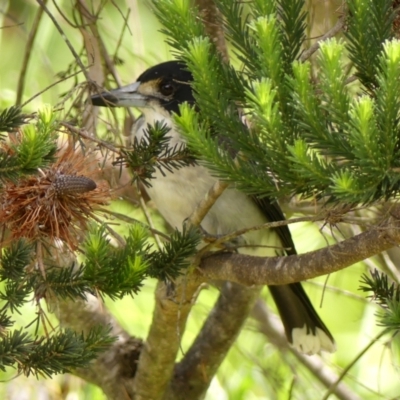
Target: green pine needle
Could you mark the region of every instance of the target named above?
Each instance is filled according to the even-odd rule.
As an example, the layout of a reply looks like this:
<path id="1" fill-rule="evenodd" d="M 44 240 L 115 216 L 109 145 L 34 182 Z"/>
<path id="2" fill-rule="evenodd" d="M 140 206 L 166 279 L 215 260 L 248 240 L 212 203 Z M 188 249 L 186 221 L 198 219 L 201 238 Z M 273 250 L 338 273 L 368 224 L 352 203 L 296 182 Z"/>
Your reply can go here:
<path id="1" fill-rule="evenodd" d="M 0 276 L 0 281 L 8 280 L 20 281 L 25 275 L 25 267 L 29 265 L 31 261 L 32 257 L 32 245 L 23 239 L 16 240 L 18 241 L 13 241 L 9 247 L 5 248 L 1 261 Z"/>
<path id="2" fill-rule="evenodd" d="M 17 365 L 18 370 L 26 376 L 33 374 L 37 377 L 50 377 L 55 374 L 70 372 L 73 368 L 83 367 L 87 366 L 90 361 L 94 359 L 114 342 L 115 338 L 109 337 L 110 327 L 97 327 L 91 329 L 87 335 L 77 333 L 69 329 L 58 332 L 48 338 L 32 338 L 26 331 L 18 330 L 9 332 L 7 336 L 0 339 L 0 369 L 4 371 L 6 367 Z"/>
<path id="3" fill-rule="evenodd" d="M 127 295 L 133 295 L 139 291 L 145 278 L 148 265 L 145 259 L 145 255 L 149 252 L 150 246 L 146 244 L 147 237 L 147 233 L 140 224 L 136 224 L 131 229 L 129 235 L 126 239 L 126 245 L 121 248 L 116 248 L 111 245 L 107 237 L 104 225 L 98 229 L 93 229 L 88 235 L 84 245 L 84 251 L 86 258 L 82 271 L 82 277 L 95 291 L 101 295 L 107 295 L 112 299 L 122 298 Z"/>
<path id="4" fill-rule="evenodd" d="M 175 230 L 170 239 L 162 250 L 149 254 L 148 259 L 149 267 L 148 272 L 149 276 L 165 281 L 171 280 L 172 281 L 184 272 L 190 265 L 189 257 L 195 254 L 197 246 L 201 239 L 200 233 L 196 227 L 191 227 L 188 229 L 184 226 L 182 231 Z"/>
<path id="5" fill-rule="evenodd" d="M 390 283 L 387 275 L 376 270 L 371 271 L 371 277 L 365 274 L 362 275 L 361 279 L 361 283 L 360 290 L 367 292 L 371 292 L 374 293 L 368 297 L 372 298 L 376 302 L 383 307 L 387 308 L 390 302 L 400 302 L 400 286 L 392 282 Z"/>
<path id="6" fill-rule="evenodd" d="M 0 117 L 0 132 L 12 132 L 24 124 L 26 119 L 26 115 L 22 113 L 21 108 L 17 106 L 13 106 L 6 109 L 1 112 Z M 0 138 L 4 138 L 4 135 L 0 135 Z"/>
<path id="7" fill-rule="evenodd" d="M 392 282 L 390 283 L 387 275 L 376 270 L 371 271 L 371 278 L 367 274 L 362 275 L 360 290 L 367 292 L 372 292 L 373 294 L 369 296 L 371 298 L 382 307 L 382 310 L 376 314 L 378 321 L 378 325 L 397 331 L 400 331 L 400 286 Z"/>
<path id="8" fill-rule="evenodd" d="M 168 133 L 171 129 L 167 126 L 157 121 L 154 126 L 148 125 L 143 138 L 139 140 L 135 137 L 132 150 L 122 150 L 123 157 L 116 162 L 116 164 L 126 164 L 133 173 L 133 182 L 140 181 L 147 187 L 151 187 L 151 180 L 155 178 L 157 170 L 165 176 L 165 171 L 172 172 L 185 166 L 192 165 L 195 163 L 195 159 L 187 147 L 183 145 L 170 146 Z"/>

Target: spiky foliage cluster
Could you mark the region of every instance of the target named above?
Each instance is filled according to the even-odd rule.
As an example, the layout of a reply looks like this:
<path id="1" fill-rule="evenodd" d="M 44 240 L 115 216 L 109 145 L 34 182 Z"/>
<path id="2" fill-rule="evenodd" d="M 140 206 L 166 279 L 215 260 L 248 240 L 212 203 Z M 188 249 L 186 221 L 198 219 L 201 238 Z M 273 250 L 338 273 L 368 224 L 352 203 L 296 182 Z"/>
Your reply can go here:
<path id="1" fill-rule="evenodd" d="M 0 182 L 11 181 L 28 174 L 36 173 L 38 169 L 43 167 L 54 161 L 54 156 L 57 149 L 56 140 L 57 135 L 54 133 L 55 121 L 50 109 L 43 108 L 38 114 L 37 129 L 32 125 L 28 125 L 21 129 L 10 138 L 10 143 L 3 142 L 0 151 Z M 18 126 L 22 125 L 24 120 L 22 115 L 18 108 L 11 108 L 2 112 L 3 122 L 3 128 L 9 131 L 14 131 Z"/>
<path id="2" fill-rule="evenodd" d="M 321 44 L 315 63 L 299 61 L 306 35 L 304 0 L 255 1 L 249 9 L 239 2 L 218 0 L 217 4 L 222 15 L 228 38 L 241 65 L 239 70 L 223 63 L 214 46 L 206 36 L 195 10 L 188 2 L 170 0 L 153 3 L 157 14 L 163 25 L 177 56 L 186 61 L 194 77 L 194 87 L 200 114 L 184 105 L 181 116 L 176 119 L 190 146 L 206 165 L 221 179 L 233 182 L 242 190 L 248 193 L 276 197 L 291 195 L 315 196 L 335 202 L 360 203 L 364 204 L 397 196 L 399 189 L 399 148 L 400 130 L 398 114 L 399 100 L 400 42 L 392 39 L 394 12 L 391 1 L 349 1 L 346 40 L 328 40 Z M 219 151 L 217 142 L 210 139 L 210 132 L 227 140 L 241 156 L 235 159 Z M 238 106 L 245 111 L 251 130 L 245 128 L 237 111 Z M 351 75 L 359 78 L 359 85 L 349 88 L 348 81 Z M 345 66 L 349 56 L 353 62 L 353 69 Z M 317 78 L 313 80 L 314 67 L 318 70 Z"/>
<path id="3" fill-rule="evenodd" d="M 4 110 L 0 114 L 0 132 L 11 132 L 16 130 L 24 124 L 27 116 L 23 114 L 20 108 L 16 106 L 13 106 L 9 108 Z"/>
<path id="4" fill-rule="evenodd" d="M 383 43 L 392 36 L 393 28 L 393 24 L 396 15 L 393 11 L 393 1 L 388 1 L 376 2 L 372 1 L 368 3 L 369 10 L 359 1 L 351 1 L 349 4 L 349 11 L 352 15 L 351 22 L 346 35 L 348 42 L 349 57 L 353 63 L 357 66 L 356 74 L 365 87 L 373 92 L 379 84 L 377 80 L 377 73 L 379 69 L 379 60 L 383 47 Z M 370 32 L 374 34 L 368 34 Z"/>
<path id="5" fill-rule="evenodd" d="M 87 366 L 91 360 L 95 358 L 111 344 L 114 340 L 108 335 L 109 328 L 99 327 L 90 331 L 89 335 L 79 334 L 71 330 L 67 330 L 59 332 L 47 338 L 42 337 L 40 340 L 29 335 L 21 330 L 17 330 L 10 332 L 0 340 L 0 353 L 2 356 L 2 363 L 0 363 L 0 369 L 5 370 L 5 367 L 14 366 L 17 364 L 17 371 L 27 376 L 33 374 L 37 377 L 41 376 L 50 377 L 55 374 L 68 372 L 75 368 Z"/>
<path id="6" fill-rule="evenodd" d="M 396 8 L 391 0 L 349 0 L 345 9 L 345 38 L 322 41 L 314 61 L 300 61 L 306 45 L 306 9 L 304 0 L 275 0 L 253 1 L 250 5 L 231 0 L 216 0 L 227 39 L 233 51 L 233 64 L 226 64 L 213 43 L 206 35 L 198 12 L 188 0 L 153 1 L 154 8 L 177 58 L 184 60 L 194 77 L 193 87 L 197 105 L 196 109 L 184 104 L 175 120 L 193 153 L 220 179 L 230 182 L 246 193 L 273 198 L 296 196 L 317 198 L 347 207 L 356 204 L 370 205 L 380 200 L 396 199 L 400 188 L 400 79 L 400 41 L 395 38 L 397 30 Z M 241 113 L 245 115 L 247 123 L 243 123 Z M 220 145 L 229 143 L 229 148 Z"/>
<path id="7" fill-rule="evenodd" d="M 147 187 L 151 186 L 151 179 L 155 179 L 155 174 L 157 170 L 164 174 L 164 170 L 171 172 L 175 169 L 194 164 L 195 160 L 192 154 L 186 146 L 180 145 L 170 146 L 168 133 L 170 129 L 166 126 L 157 121 L 154 126 L 148 125 L 143 138 L 138 140 L 135 136 L 132 148 L 128 150 L 122 150 L 122 156 L 115 164 L 125 164 L 133 174 L 133 182 L 141 182 Z"/>
<path id="8" fill-rule="evenodd" d="M 38 328 L 43 321 L 43 310 L 40 306 L 41 300 L 70 299 L 86 299 L 89 294 L 114 299 L 136 294 L 148 276 L 166 280 L 175 278 L 188 266 L 187 257 L 194 252 L 200 235 L 193 229 L 175 233 L 164 249 L 155 251 L 148 242 L 149 233 L 139 224 L 132 226 L 123 246 L 117 247 L 112 245 L 105 225 L 99 227 L 95 225 L 97 207 L 106 204 L 110 199 L 109 188 L 98 179 L 93 156 L 70 144 L 58 145 L 57 131 L 59 127 L 55 114 L 48 108 L 38 113 L 37 123 L 23 127 L 7 141 L 2 141 L 0 152 L 8 164 L 0 173 L 4 185 L 0 192 L 0 218 L 3 233 L 2 244 L 3 252 L 0 264 L 0 369 L 13 366 L 21 373 L 48 376 L 69 371 L 73 368 L 83 367 L 113 342 L 107 327 L 95 327 L 84 336 L 65 329 L 41 337 L 15 325 L 11 313 L 16 312 L 33 298 L 38 306 L 38 317 L 28 325 L 34 325 Z M 59 261 L 65 257 L 65 244 L 69 250 L 79 249 L 84 256 L 84 261 L 79 265 L 72 256 L 69 267 Z M 160 132 L 161 142 L 168 130 L 157 126 Z M 172 154 L 164 150 L 165 157 Z"/>
<path id="9" fill-rule="evenodd" d="M 371 277 L 365 274 L 362 277 L 360 289 L 366 292 L 371 292 L 373 293 L 370 298 L 382 307 L 382 311 L 377 314 L 378 319 L 381 325 L 397 332 L 400 330 L 400 286 L 393 282 L 389 282 L 388 276 L 376 270 L 373 271 L 371 271 Z"/>
<path id="10" fill-rule="evenodd" d="M 18 311 L 20 307 L 31 300 L 33 295 L 36 301 L 43 299 L 86 299 L 89 294 L 102 297 L 107 296 L 114 299 L 137 293 L 148 276 L 168 280 L 176 277 L 190 265 L 187 259 L 195 250 L 200 238 L 198 232 L 194 229 L 174 233 L 168 246 L 160 251 L 153 250 L 147 242 L 148 234 L 139 224 L 132 227 L 126 241 L 126 246 L 117 249 L 111 245 L 104 226 L 99 229 L 93 228 L 82 245 L 82 250 L 85 255 L 85 261 L 79 265 L 74 263 L 68 268 L 56 265 L 53 258 L 44 258 L 43 262 L 47 267 L 45 275 L 34 267 L 36 259 L 33 245 L 25 240 L 14 241 L 4 252 L 0 267 L 0 281 L 2 285 L 0 292 L 0 302 L 2 306 L 0 313 L 0 368 L 4 370 L 7 366 L 14 366 L 23 374 L 48 375 L 67 372 L 72 368 L 83 367 L 113 341 L 109 336 L 107 327 L 91 329 L 87 336 L 79 335 L 68 330 L 58 332 L 38 339 L 22 329 L 10 330 L 14 325 L 10 312 Z M 30 323 L 40 324 L 40 312 L 36 320 Z"/>
<path id="11" fill-rule="evenodd" d="M 193 227 L 187 228 L 184 226 L 182 232 L 177 230 L 171 235 L 170 240 L 161 251 L 152 253 L 149 255 L 150 267 L 148 271 L 149 275 L 165 281 L 172 280 L 172 281 L 185 271 L 190 265 L 189 257 L 195 253 L 197 245 L 199 244 L 201 237 L 197 229 Z"/>
<path id="12" fill-rule="evenodd" d="M 110 245 L 104 226 L 99 230 L 95 230 L 89 233 L 86 240 L 84 252 L 86 257 L 86 261 L 82 266 L 82 277 L 95 283 L 95 290 L 100 293 L 107 295 L 113 299 L 121 298 L 126 295 L 132 295 L 138 292 L 143 281 L 148 267 L 146 257 L 148 251 L 150 246 L 146 244 L 147 232 L 139 225 L 131 228 L 129 235 L 126 240 L 126 246 L 118 249 Z"/>

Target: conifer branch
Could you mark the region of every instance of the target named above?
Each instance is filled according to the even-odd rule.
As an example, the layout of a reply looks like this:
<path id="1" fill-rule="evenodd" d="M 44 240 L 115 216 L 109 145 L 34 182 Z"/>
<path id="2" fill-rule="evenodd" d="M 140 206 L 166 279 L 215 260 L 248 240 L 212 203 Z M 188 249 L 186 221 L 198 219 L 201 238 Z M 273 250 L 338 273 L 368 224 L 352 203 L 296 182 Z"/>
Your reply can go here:
<path id="1" fill-rule="evenodd" d="M 149 267 L 147 271 L 149 275 L 165 282 L 169 281 L 173 281 L 187 269 L 190 265 L 190 258 L 195 252 L 196 248 L 200 241 L 200 236 L 197 227 L 190 226 L 189 228 L 184 227 L 181 232 L 177 230 L 170 236 L 170 240 L 165 244 L 164 248 L 156 252 L 150 253 L 148 256 Z"/>
<path id="2" fill-rule="evenodd" d="M 19 106 L 13 106 L 6 109 L 1 112 L 0 117 L 0 132 L 13 132 L 18 128 L 25 123 L 27 117 L 24 113 L 23 115 Z M 0 138 L 4 138 L 4 135 L 1 135 Z"/>
<path id="3" fill-rule="evenodd" d="M 400 330 L 400 286 L 393 282 L 389 283 L 387 275 L 376 270 L 373 271 L 371 271 L 371 277 L 365 274 L 361 278 L 361 284 L 360 289 L 365 292 L 371 292 L 374 294 L 369 297 L 382 307 L 382 311 L 376 314 L 380 325 L 397 332 Z"/>
<path id="4" fill-rule="evenodd" d="M 187 147 L 183 145 L 170 146 L 168 133 L 170 128 L 157 122 L 154 126 L 148 126 L 145 132 L 145 137 L 139 140 L 135 137 L 132 149 L 121 151 L 122 155 L 113 165 L 126 164 L 134 175 L 133 182 L 140 181 L 147 187 L 151 187 L 150 181 L 155 178 L 154 174 L 158 171 L 165 175 L 164 170 L 171 172 L 175 169 L 179 169 L 185 166 L 195 165 L 195 159 Z"/>
<path id="5" fill-rule="evenodd" d="M 110 399 L 114 400 L 123 399 L 128 393 L 133 396 L 129 389 L 136 370 L 136 365 L 142 345 L 140 340 L 129 335 L 106 310 L 101 300 L 90 295 L 86 301 L 80 300 L 74 300 L 60 301 L 53 305 L 55 309 L 61 324 L 79 332 L 82 331 L 87 332 L 87 330 L 97 326 L 112 326 L 111 335 L 119 338 L 104 352 L 86 368 L 77 368 L 73 373 L 82 378 L 99 386 Z"/>
<path id="6" fill-rule="evenodd" d="M 0 339 L 0 353 L 2 361 L 0 368 L 4 371 L 6 367 L 13 366 L 17 363 L 18 372 L 20 372 L 27 376 L 33 374 L 37 377 L 42 376 L 50 377 L 55 374 L 70 372 L 74 368 L 85 366 L 100 353 L 104 351 L 114 340 L 108 335 L 109 329 L 102 327 L 96 329 L 90 330 L 87 336 L 68 330 L 58 332 L 47 338 L 36 339 L 21 330 L 15 330 L 4 337 Z"/>

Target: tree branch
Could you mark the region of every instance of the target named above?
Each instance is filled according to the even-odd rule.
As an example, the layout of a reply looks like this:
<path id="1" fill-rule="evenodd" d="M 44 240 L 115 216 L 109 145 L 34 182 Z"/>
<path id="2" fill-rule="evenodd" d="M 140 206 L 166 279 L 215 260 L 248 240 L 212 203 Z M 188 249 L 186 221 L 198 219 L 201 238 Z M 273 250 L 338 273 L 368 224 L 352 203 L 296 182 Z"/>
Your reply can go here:
<path id="1" fill-rule="evenodd" d="M 309 59 L 319 48 L 321 43 L 333 37 L 340 32 L 343 28 L 346 19 L 346 15 L 342 15 L 338 20 L 333 28 L 331 29 L 325 34 L 315 43 L 307 50 L 303 52 L 300 58 L 300 61 L 303 62 Z"/>
<path id="2" fill-rule="evenodd" d="M 155 400 L 162 399 L 171 378 L 177 353 L 180 347 L 181 338 L 184 331 L 188 315 L 198 293 L 199 282 L 192 279 L 188 279 L 184 276 L 174 282 L 174 291 L 171 286 L 161 282 L 158 283 L 156 291 L 156 302 L 150 329 L 147 339 L 140 356 L 136 375 L 133 386 L 133 391 L 135 394 L 135 400 Z"/>
<path id="3" fill-rule="evenodd" d="M 88 331 L 92 328 L 98 325 L 111 325 L 112 329 L 111 334 L 118 337 L 118 341 L 113 344 L 110 348 L 99 356 L 89 367 L 75 370 L 74 374 L 98 386 L 102 389 L 109 399 L 114 400 L 128 400 L 133 398 L 133 393 L 128 389 L 132 384 L 132 379 L 135 375 L 137 362 L 142 346 L 142 340 L 132 337 L 125 331 L 121 328 L 114 318 L 105 309 L 104 304 L 94 296 L 88 295 L 88 301 L 79 300 L 69 301 L 59 301 L 55 306 L 58 319 L 62 327 L 69 327 L 77 332 Z"/>
<path id="4" fill-rule="evenodd" d="M 190 225 L 196 226 L 200 225 L 202 221 L 216 201 L 222 194 L 229 185 L 229 184 L 217 180 L 214 184 L 209 190 L 204 197 L 199 203 L 186 222 Z"/>
<path id="5" fill-rule="evenodd" d="M 392 210 L 392 217 L 385 223 L 337 244 L 322 249 L 299 255 L 265 258 L 240 254 L 226 253 L 213 254 L 202 259 L 198 272 L 207 280 L 227 280 L 248 286 L 257 285 L 279 285 L 297 282 L 328 274 L 339 270 L 396 246 L 400 241 L 399 219 L 400 213 L 400 206 L 395 206 Z"/>
<path id="6" fill-rule="evenodd" d="M 34 20 L 33 25 L 29 33 L 29 36 L 25 48 L 24 56 L 22 64 L 21 70 L 18 81 L 16 101 L 16 105 L 20 106 L 22 102 L 22 97 L 23 97 L 26 78 L 29 63 L 32 54 L 34 54 L 33 48 L 34 42 L 36 38 L 41 20 L 44 11 L 42 7 L 40 7 L 37 12 Z M 48 0 L 44 0 L 43 3 L 45 6 Z"/>
<path id="7" fill-rule="evenodd" d="M 239 333 L 260 291 L 260 287 L 248 288 L 227 282 L 223 284 L 219 298 L 204 324 L 199 334 L 181 362 L 176 365 L 170 387 L 163 400 L 171 400 L 202 399 L 219 367 Z"/>
<path id="8" fill-rule="evenodd" d="M 37 2 L 43 9 L 49 17 L 65 42 L 67 46 L 73 55 L 77 63 L 85 77 L 88 82 L 90 82 L 91 81 L 89 77 L 87 69 L 83 64 L 78 54 L 75 50 L 68 38 L 67 36 L 62 29 L 57 20 L 49 10 L 46 6 L 45 1 L 41 0 L 36 0 Z"/>
<path id="9" fill-rule="evenodd" d="M 195 0 L 195 4 L 199 9 L 199 14 L 202 19 L 207 34 L 215 45 L 219 53 L 224 61 L 228 63 L 229 57 L 227 48 L 223 29 L 223 25 L 221 22 L 221 15 L 219 10 L 216 5 L 214 0 Z"/>

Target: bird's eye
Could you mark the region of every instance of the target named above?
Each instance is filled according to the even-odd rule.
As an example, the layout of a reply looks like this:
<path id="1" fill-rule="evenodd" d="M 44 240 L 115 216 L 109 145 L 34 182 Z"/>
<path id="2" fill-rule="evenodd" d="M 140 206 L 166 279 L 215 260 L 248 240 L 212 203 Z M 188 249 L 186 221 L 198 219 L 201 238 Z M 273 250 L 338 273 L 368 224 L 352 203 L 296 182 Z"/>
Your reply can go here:
<path id="1" fill-rule="evenodd" d="M 160 91 L 163 96 L 168 96 L 172 95 L 175 90 L 175 86 L 170 83 L 166 82 L 167 83 L 162 83 L 160 87 Z"/>

